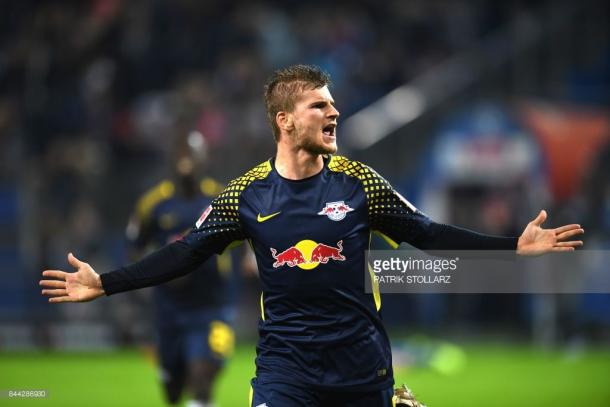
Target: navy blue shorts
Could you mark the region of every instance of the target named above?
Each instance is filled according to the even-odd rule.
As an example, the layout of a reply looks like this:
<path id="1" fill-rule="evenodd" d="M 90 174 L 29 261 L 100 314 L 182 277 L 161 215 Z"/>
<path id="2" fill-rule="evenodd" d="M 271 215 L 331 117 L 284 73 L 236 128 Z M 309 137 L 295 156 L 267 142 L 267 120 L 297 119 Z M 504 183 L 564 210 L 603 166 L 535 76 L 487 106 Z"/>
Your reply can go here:
<path id="1" fill-rule="evenodd" d="M 185 375 L 187 367 L 190 362 L 202 360 L 221 365 L 228 356 L 233 352 L 235 339 L 233 330 L 229 324 L 230 316 L 227 311 L 219 309 L 207 309 L 205 310 L 193 310 L 177 313 L 157 326 L 157 341 L 159 360 L 164 380 L 177 379 Z"/>
<path id="2" fill-rule="evenodd" d="M 255 377 L 251 382 L 251 400 L 250 407 L 392 407 L 393 387 L 387 389 L 367 392 L 323 391 L 316 390 L 298 385 L 282 383 L 276 383 L 258 384 Z"/>

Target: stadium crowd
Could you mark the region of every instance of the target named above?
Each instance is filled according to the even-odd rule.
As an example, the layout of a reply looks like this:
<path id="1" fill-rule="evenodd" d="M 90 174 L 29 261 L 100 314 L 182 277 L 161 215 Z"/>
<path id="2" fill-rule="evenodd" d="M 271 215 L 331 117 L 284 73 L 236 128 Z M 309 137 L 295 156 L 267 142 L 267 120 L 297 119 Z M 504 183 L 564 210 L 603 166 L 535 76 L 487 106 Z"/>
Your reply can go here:
<path id="1" fill-rule="evenodd" d="M 506 21 L 521 9 L 517 4 L 476 6 L 466 1 L 408 2 L 394 1 L 381 8 L 371 1 L 347 2 L 339 6 L 321 1 L 305 2 L 145 1 L 99 0 L 91 1 L 24 1 L 7 3 L 0 18 L 0 135 L 3 173 L 27 183 L 34 197 L 45 197 L 44 204 L 34 210 L 44 222 L 31 231 L 39 249 L 41 264 L 57 262 L 50 253 L 62 253 L 55 248 L 77 243 L 78 250 L 95 253 L 97 245 L 115 237 L 138 193 L 153 184 L 153 175 L 161 173 L 169 141 L 175 135 L 199 130 L 213 151 L 208 168 L 218 179 L 231 179 L 250 162 L 265 158 L 272 149 L 272 138 L 266 123 L 258 86 L 273 68 L 295 62 L 315 63 L 329 71 L 335 80 L 333 92 L 345 117 Z M 108 223 L 101 224 L 101 213 Z"/>
<path id="2" fill-rule="evenodd" d="M 167 150 L 173 137 L 191 132 L 202 133 L 210 150 L 208 173 L 226 182 L 252 163 L 267 158 L 273 150 L 273 139 L 265 119 L 260 86 L 267 74 L 277 67 L 299 62 L 318 64 L 334 77 L 333 94 L 344 118 L 515 18 L 524 16 L 544 2 L 399 1 L 385 2 L 383 7 L 373 1 L 332 2 L 183 0 L 133 1 L 122 0 L 52 1 L 25 0 L 4 5 L 0 18 L 0 183 L 11 184 L 16 179 L 31 199 L 29 213 L 33 219 L 23 230 L 34 257 L 30 264 L 32 272 L 63 262 L 64 248 L 70 247 L 101 266 L 123 262 L 123 227 L 136 197 L 159 179 L 167 164 Z"/>

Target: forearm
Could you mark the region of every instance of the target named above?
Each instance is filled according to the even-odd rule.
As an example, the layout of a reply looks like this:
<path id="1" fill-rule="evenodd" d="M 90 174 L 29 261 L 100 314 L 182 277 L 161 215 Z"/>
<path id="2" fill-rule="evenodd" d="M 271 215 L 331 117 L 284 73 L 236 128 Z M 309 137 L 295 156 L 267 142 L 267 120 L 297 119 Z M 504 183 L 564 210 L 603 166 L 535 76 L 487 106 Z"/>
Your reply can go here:
<path id="1" fill-rule="evenodd" d="M 192 271 L 203 261 L 210 255 L 200 253 L 193 249 L 186 243 L 182 241 L 176 241 L 150 254 L 139 261 L 129 265 L 107 273 L 101 274 L 101 282 L 106 295 L 111 295 L 117 293 L 160 284 L 167 281 L 180 277 Z"/>
<path id="2" fill-rule="evenodd" d="M 474 250 L 516 251 L 518 238 L 516 237 L 507 237 L 488 235 L 455 226 L 442 224 L 432 222 L 427 225 L 427 231 L 414 242 L 415 246 L 423 250 Z"/>

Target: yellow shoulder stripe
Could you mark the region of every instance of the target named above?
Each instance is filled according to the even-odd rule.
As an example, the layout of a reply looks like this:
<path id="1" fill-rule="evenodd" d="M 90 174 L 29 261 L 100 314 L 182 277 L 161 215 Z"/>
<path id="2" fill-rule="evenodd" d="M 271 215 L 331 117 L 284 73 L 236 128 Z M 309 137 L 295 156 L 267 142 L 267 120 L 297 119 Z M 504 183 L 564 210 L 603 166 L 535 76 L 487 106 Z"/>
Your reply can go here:
<path id="1" fill-rule="evenodd" d="M 138 201 L 136 209 L 137 216 L 140 220 L 147 219 L 152 211 L 159 203 L 172 197 L 175 191 L 175 186 L 170 180 L 165 180 L 160 183 L 151 189 Z"/>
<path id="2" fill-rule="evenodd" d="M 372 216 L 378 213 L 383 212 L 393 204 L 389 199 L 395 194 L 389 183 L 374 170 L 361 162 L 350 160 L 348 158 L 340 156 L 333 156 L 328 165 L 331 171 L 344 173 L 349 176 L 359 179 L 362 183 L 363 189 L 366 194 L 369 216 Z"/>
<path id="3" fill-rule="evenodd" d="M 226 217 L 234 220 L 238 220 L 239 201 L 239 197 L 246 187 L 255 181 L 265 179 L 271 171 L 271 165 L 268 160 L 253 168 L 241 176 L 231 181 L 221 194 L 214 200 L 214 206 L 222 211 Z"/>

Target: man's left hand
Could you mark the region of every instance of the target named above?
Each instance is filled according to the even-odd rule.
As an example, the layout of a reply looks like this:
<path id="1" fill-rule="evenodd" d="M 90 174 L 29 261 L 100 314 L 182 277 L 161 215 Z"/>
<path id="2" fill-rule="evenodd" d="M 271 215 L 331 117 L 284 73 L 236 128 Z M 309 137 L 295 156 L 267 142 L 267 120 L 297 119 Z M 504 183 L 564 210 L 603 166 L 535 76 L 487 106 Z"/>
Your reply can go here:
<path id="1" fill-rule="evenodd" d="M 532 221 L 527 226 L 518 240 L 517 249 L 517 254 L 524 256 L 536 256 L 552 252 L 561 252 L 572 251 L 583 245 L 583 241 L 579 240 L 571 240 L 575 236 L 583 234 L 584 232 L 580 225 L 576 224 L 565 225 L 554 229 L 543 229 L 541 226 L 547 218 L 547 214 L 545 210 L 541 210 L 538 216 Z"/>

